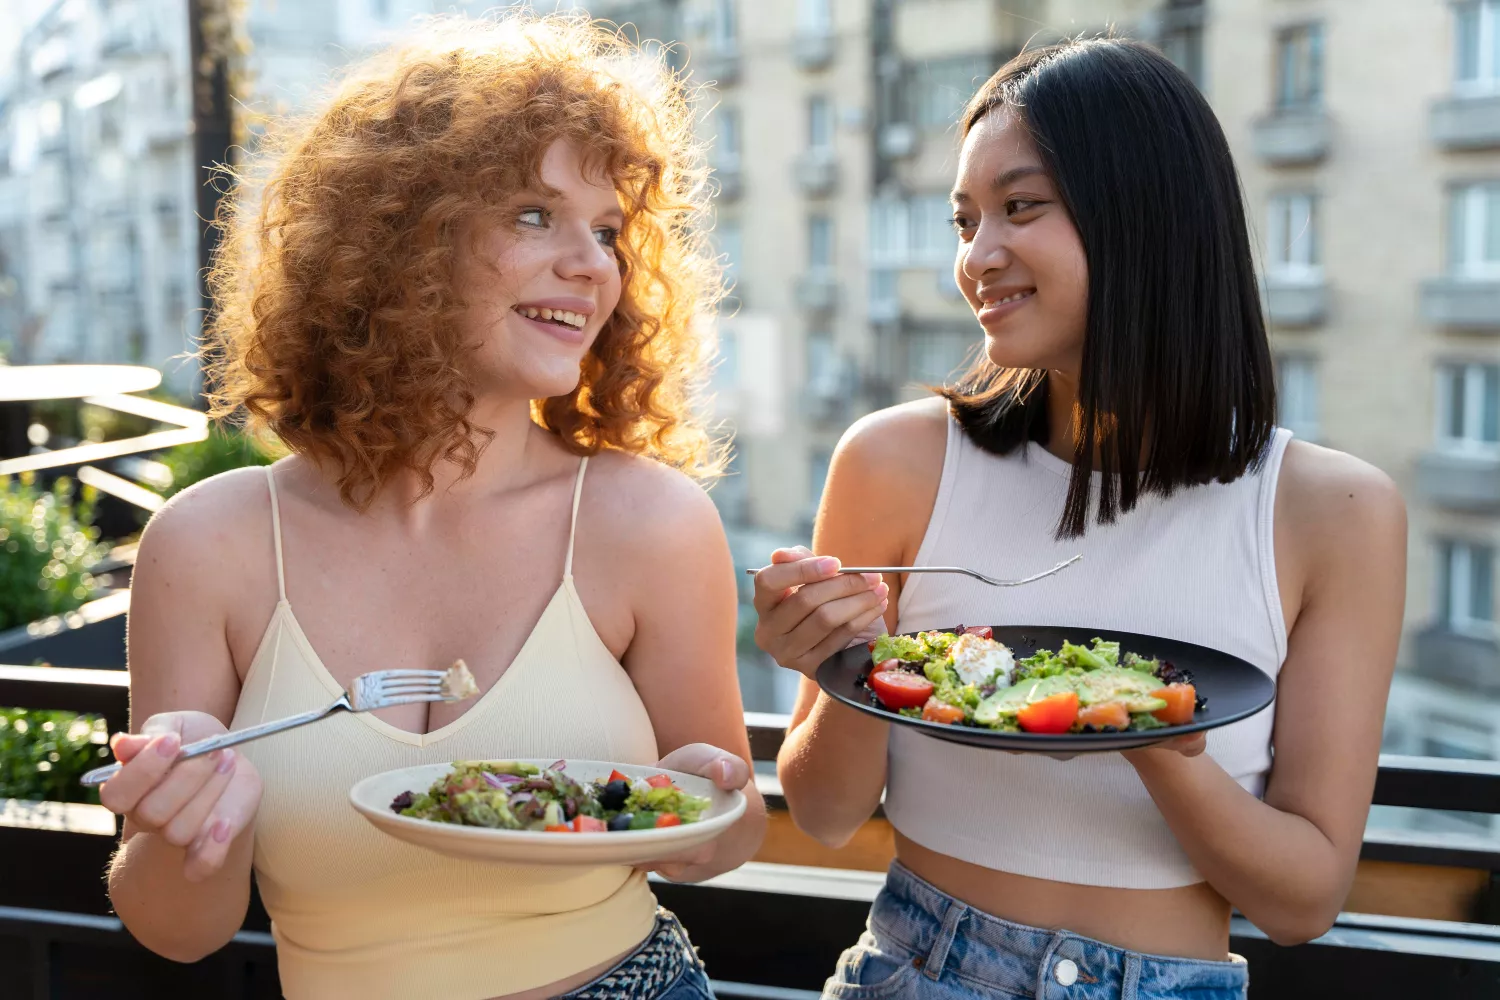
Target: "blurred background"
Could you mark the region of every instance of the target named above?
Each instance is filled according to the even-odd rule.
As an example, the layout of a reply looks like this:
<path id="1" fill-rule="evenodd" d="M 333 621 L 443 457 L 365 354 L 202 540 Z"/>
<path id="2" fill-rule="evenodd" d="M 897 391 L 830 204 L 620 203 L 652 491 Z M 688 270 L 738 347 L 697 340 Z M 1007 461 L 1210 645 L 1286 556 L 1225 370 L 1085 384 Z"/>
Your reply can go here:
<path id="1" fill-rule="evenodd" d="M 532 7 L 585 9 L 665 48 L 674 66 L 706 86 L 698 106 L 718 188 L 713 234 L 735 286 L 721 314 L 713 407 L 735 442 L 733 473 L 713 488 L 740 566 L 762 565 L 773 546 L 807 542 L 832 448 L 852 420 L 947 380 L 979 344 L 979 330 L 954 287 L 946 195 L 955 172 L 955 114 L 976 87 L 1022 46 L 1108 29 L 1156 44 L 1197 81 L 1222 120 L 1242 175 L 1277 360 L 1282 422 L 1300 437 L 1354 453 L 1383 469 L 1402 487 L 1411 515 L 1407 620 L 1384 742 L 1389 753 L 1490 760 L 1500 755 L 1500 635 L 1496 628 L 1495 548 L 1500 539 L 1500 0 L 595 0 Z M 419 15 L 507 6 L 403 0 L 0 0 L 0 351 L 10 364 L 136 365 L 156 370 L 160 384 L 139 396 L 161 410 L 96 396 L 32 402 L 9 421 L 0 586 L 0 661 L 61 662 L 38 642 L 123 612 L 132 536 L 159 498 L 200 477 L 272 454 L 235 434 L 207 433 L 192 417 L 199 375 L 183 354 L 193 348 L 204 306 L 198 274 L 211 244 L 202 224 L 218 196 L 203 165 L 251 152 L 266 115 L 309 109 L 344 62 L 401 37 Z M 1371 829 L 1422 831 L 1494 846 L 1500 827 L 1492 814 L 1376 807 Z M 750 641 L 754 614 L 742 606 L 740 671 L 747 709 L 787 711 L 796 678 L 769 666 Z M 19 471 L 27 458 L 156 433 L 163 424 L 183 429 L 170 448 L 139 447 L 77 472 Z M 67 717 L 60 726 L 90 747 L 98 732 Z M 45 557 L 35 561 L 15 546 L 30 533 Z M 21 738 L 0 724 L 0 755 Z"/>

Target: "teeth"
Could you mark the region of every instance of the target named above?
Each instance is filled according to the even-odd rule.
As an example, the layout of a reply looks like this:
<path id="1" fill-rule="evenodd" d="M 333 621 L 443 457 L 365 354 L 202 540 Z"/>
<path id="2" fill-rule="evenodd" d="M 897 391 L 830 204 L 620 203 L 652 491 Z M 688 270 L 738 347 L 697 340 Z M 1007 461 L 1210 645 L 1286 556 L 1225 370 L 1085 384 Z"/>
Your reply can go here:
<path id="1" fill-rule="evenodd" d="M 1019 300 L 1028 296 L 1031 294 L 1028 290 L 1024 292 L 1019 292 L 996 301 L 996 304 L 1004 304 L 1010 302 Z"/>
<path id="2" fill-rule="evenodd" d="M 576 328 L 580 328 L 585 324 L 586 318 L 581 314 L 563 310 L 554 310 L 546 308 L 517 307 L 517 311 L 528 318 L 558 322 Z"/>

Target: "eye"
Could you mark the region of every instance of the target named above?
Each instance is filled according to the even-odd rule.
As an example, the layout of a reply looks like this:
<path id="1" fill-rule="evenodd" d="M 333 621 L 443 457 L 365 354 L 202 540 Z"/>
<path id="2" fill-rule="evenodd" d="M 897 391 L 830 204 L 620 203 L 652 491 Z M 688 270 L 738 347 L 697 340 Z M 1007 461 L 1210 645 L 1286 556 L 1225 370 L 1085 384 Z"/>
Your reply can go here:
<path id="1" fill-rule="evenodd" d="M 611 249 L 616 248 L 620 233 L 618 229 L 610 227 L 601 227 L 594 230 L 594 235 L 602 245 Z"/>
<path id="2" fill-rule="evenodd" d="M 1042 202 L 1023 198 L 1008 199 L 1005 203 L 1005 208 L 1008 215 L 1014 215 L 1021 214 L 1034 208 L 1042 204 Z"/>
<path id="3" fill-rule="evenodd" d="M 517 213 L 517 220 L 519 224 L 539 228 L 545 225 L 546 218 L 548 214 L 545 209 L 537 208 L 526 208 Z"/>
<path id="4" fill-rule="evenodd" d="M 961 213 L 956 213 L 950 218 L 950 223 L 962 241 L 966 242 L 972 239 L 973 231 L 976 223 L 967 216 Z"/>

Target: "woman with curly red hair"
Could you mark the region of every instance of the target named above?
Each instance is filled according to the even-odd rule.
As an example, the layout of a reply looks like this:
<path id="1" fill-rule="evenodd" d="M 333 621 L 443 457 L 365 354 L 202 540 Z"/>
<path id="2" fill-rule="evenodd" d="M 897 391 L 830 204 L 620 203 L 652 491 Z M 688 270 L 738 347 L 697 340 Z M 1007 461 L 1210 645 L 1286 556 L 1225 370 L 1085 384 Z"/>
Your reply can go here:
<path id="1" fill-rule="evenodd" d="M 706 996 L 709 984 L 677 920 L 656 906 L 642 870 L 502 866 L 460 862 L 386 838 L 347 806 L 355 780 L 388 768 L 472 758 L 556 756 L 634 762 L 696 772 L 751 796 L 746 817 L 708 848 L 654 866 L 669 879 L 701 880 L 746 861 L 764 832 L 734 671 L 736 597 L 727 546 L 713 506 L 692 479 L 714 472 L 718 458 L 691 406 L 702 355 L 697 320 L 718 292 L 718 275 L 698 228 L 705 188 L 681 85 L 616 37 L 578 17 L 436 21 L 418 40 L 360 65 L 316 118 L 272 131 L 273 165 L 259 183 L 242 178 L 212 279 L 218 305 L 205 352 L 218 415 L 242 412 L 292 451 L 268 470 L 236 470 L 183 492 L 155 517 L 140 544 L 131 614 L 132 732 L 113 741 L 125 768 L 102 788 L 101 801 L 125 818 L 124 842 L 110 870 L 110 896 L 124 924 L 150 949 L 191 962 L 227 944 L 246 914 L 253 869 L 276 936 L 283 990 L 288 997 Z M 473 702 L 421 704 L 347 715 L 173 766 L 181 744 L 324 704 L 356 675 L 378 668 L 441 666 L 458 656 L 468 661 L 483 693 Z"/>

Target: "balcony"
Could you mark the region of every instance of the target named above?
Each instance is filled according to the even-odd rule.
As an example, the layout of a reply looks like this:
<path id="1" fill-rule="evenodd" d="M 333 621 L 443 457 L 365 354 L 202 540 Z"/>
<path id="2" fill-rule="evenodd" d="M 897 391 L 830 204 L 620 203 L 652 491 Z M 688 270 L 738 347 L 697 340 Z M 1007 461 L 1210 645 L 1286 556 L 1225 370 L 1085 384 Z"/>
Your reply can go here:
<path id="1" fill-rule="evenodd" d="M 1318 326 L 1325 322 L 1328 309 L 1328 287 L 1322 280 L 1311 281 L 1268 277 L 1265 284 L 1268 320 L 1278 327 L 1302 328 Z"/>
<path id="2" fill-rule="evenodd" d="M 1417 463 L 1417 485 L 1420 493 L 1437 506 L 1450 510 L 1479 513 L 1492 513 L 1500 510 L 1500 454 L 1467 453 L 1434 449 L 1421 454 Z"/>
<path id="3" fill-rule="evenodd" d="M 1331 142 L 1331 124 L 1327 114 L 1320 110 L 1279 110 L 1255 123 L 1253 141 L 1256 154 L 1268 164 L 1274 166 L 1294 166 L 1314 164 L 1326 158 Z"/>
<path id="4" fill-rule="evenodd" d="M 1494 637 L 1481 637 L 1455 632 L 1440 624 L 1434 624 L 1418 634 L 1415 639 L 1414 669 L 1422 675 L 1449 685 L 1468 694 L 1500 695 L 1500 647 Z"/>
<path id="5" fill-rule="evenodd" d="M 800 278 L 795 286 L 795 303 L 801 309 L 812 314 L 825 315 L 834 311 L 837 307 L 838 295 L 838 284 L 836 276 L 831 269 L 813 271 Z"/>
<path id="6" fill-rule="evenodd" d="M 737 48 L 716 48 L 712 47 L 702 50 L 690 64 L 694 76 L 701 82 L 709 84 L 721 89 L 739 83 L 741 58 Z"/>
<path id="7" fill-rule="evenodd" d="M 1430 110 L 1429 129 L 1434 143 L 1445 150 L 1457 151 L 1500 148 L 1500 95 L 1472 97 L 1453 97 L 1435 103 Z"/>
<path id="8" fill-rule="evenodd" d="M 917 151 L 918 137 L 916 129 L 910 123 L 896 122 L 887 124 L 880 129 L 878 142 L 880 155 L 886 158 L 897 160 L 909 158 Z"/>
<path id="9" fill-rule="evenodd" d="M 1419 311 L 1423 319 L 1438 326 L 1456 330 L 1500 332 L 1500 280 L 1479 280 L 1450 277 L 1427 280 L 1421 286 Z"/>
<path id="10" fill-rule="evenodd" d="M 835 52 L 835 38 L 831 31 L 826 29 L 817 30 L 799 30 L 793 39 L 792 48 L 793 59 L 797 66 L 805 71 L 812 72 L 824 69 L 832 62 Z"/>
<path id="11" fill-rule="evenodd" d="M 794 166 L 795 181 L 807 197 L 825 197 L 833 193 L 837 186 L 838 178 L 838 162 L 831 149 L 808 150 L 798 158 Z"/>

